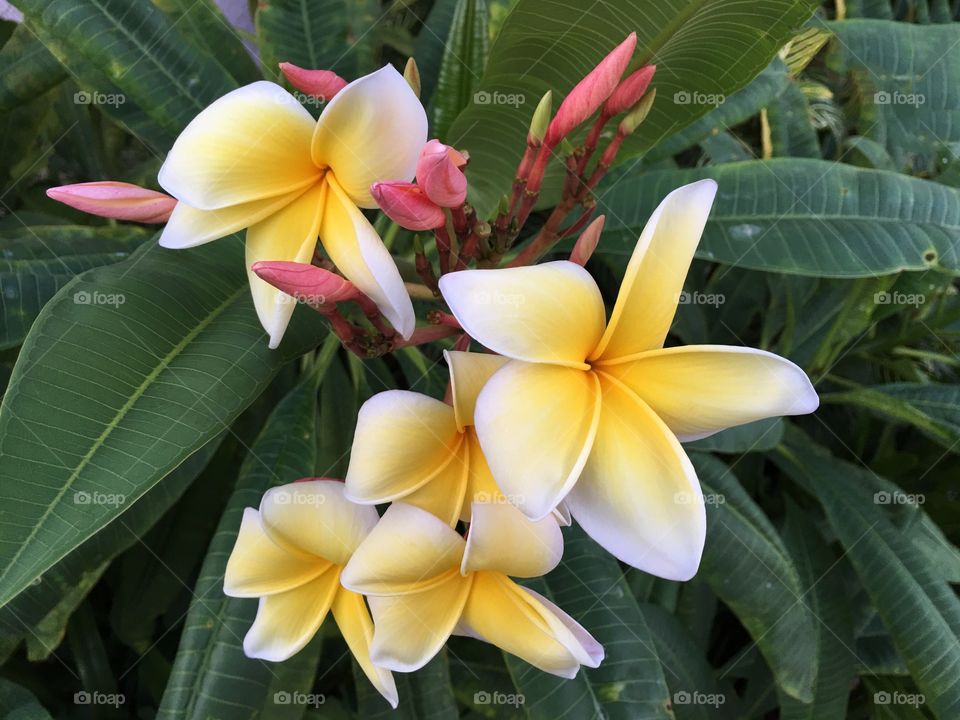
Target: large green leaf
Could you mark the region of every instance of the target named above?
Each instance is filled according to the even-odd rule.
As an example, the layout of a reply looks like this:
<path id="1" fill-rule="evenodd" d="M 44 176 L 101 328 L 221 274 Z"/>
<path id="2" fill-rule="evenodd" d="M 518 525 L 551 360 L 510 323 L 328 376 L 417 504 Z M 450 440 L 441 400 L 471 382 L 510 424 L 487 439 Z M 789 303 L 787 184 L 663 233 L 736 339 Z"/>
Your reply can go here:
<path id="1" fill-rule="evenodd" d="M 122 505 L 133 503 L 186 458 L 220 432 L 259 394 L 282 364 L 316 344 L 322 326 L 313 313 L 298 312 L 279 351 L 271 351 L 253 309 L 243 265 L 243 246 L 235 236 L 191 250 L 174 252 L 151 245 L 122 263 L 84 273 L 64 288 L 40 313 L 23 347 L 0 412 L 0 603 L 5 604 L 39 575 L 117 516 Z"/>
<path id="2" fill-rule="evenodd" d="M 412 673 L 394 673 L 400 703 L 396 710 L 376 691 L 354 661 L 353 665 L 357 688 L 359 716 L 366 720 L 444 720 L 458 717 L 458 710 L 451 683 L 447 650 L 443 650 L 422 668 Z"/>
<path id="3" fill-rule="evenodd" d="M 236 485 L 211 542 L 196 584 L 180 643 L 158 716 L 160 720 L 277 717 L 286 709 L 288 718 L 300 708 L 274 704 L 274 692 L 309 692 L 317 662 L 317 647 L 310 646 L 286 663 L 274 664 L 245 657 L 241 641 L 252 623 L 258 606 L 254 600 L 228 597 L 223 594 L 223 576 L 246 507 L 258 507 L 262 494 L 271 487 L 314 475 L 317 470 L 317 385 L 322 379 L 337 347 L 335 339 L 329 338 L 312 374 L 299 383 L 276 407 L 244 460 Z"/>
<path id="4" fill-rule="evenodd" d="M 730 607 L 753 638 L 774 674 L 779 688 L 789 696 L 808 702 L 813 698 L 813 688 L 817 675 L 816 621 L 804 594 L 805 590 L 795 563 L 762 509 L 752 500 L 726 465 L 709 455 L 697 454 L 692 457 L 707 503 L 707 535 L 700 573 L 720 599 Z"/>
<path id="5" fill-rule="evenodd" d="M 606 228 L 598 252 L 629 256 L 652 210 L 673 188 L 709 176 L 719 183 L 718 195 L 697 254 L 700 258 L 760 270 L 828 277 L 866 277 L 902 271 L 942 268 L 953 273 L 960 273 L 960 192 L 937 183 L 812 159 L 780 159 L 729 164 L 696 170 L 662 171 L 618 176 L 598 193 L 598 211 L 606 214 Z"/>
<path id="6" fill-rule="evenodd" d="M 491 210 L 502 193 L 509 191 L 516 165 L 524 149 L 527 128 L 537 102 L 547 90 L 553 90 L 555 104 L 619 41 L 632 31 L 638 32 L 637 63 L 654 63 L 659 67 L 655 81 L 659 98 L 646 121 L 622 148 L 621 160 L 645 152 L 666 137 L 685 128 L 750 81 L 767 66 L 779 48 L 811 14 L 816 4 L 810 0 L 760 0 L 747 4 L 734 0 L 613 0 L 584 7 L 559 0 L 520 0 L 505 22 L 491 50 L 491 58 L 480 84 L 485 102 L 473 104 L 463 111 L 448 134 L 449 142 L 473 153 L 469 172 L 471 199 L 482 216 Z"/>
<path id="7" fill-rule="evenodd" d="M 23 103 L 34 99 L 60 83 L 67 77 L 67 73 L 56 58 L 47 50 L 26 24 L 19 24 L 0 51 L 0 113 L 9 112 Z"/>
<path id="8" fill-rule="evenodd" d="M 445 46 L 435 93 L 432 99 L 432 136 L 445 140 L 450 126 L 459 113 L 476 99 L 474 94 L 479 85 L 481 76 L 487 60 L 488 48 L 488 10 L 485 0 L 459 0 L 451 25 Z"/>

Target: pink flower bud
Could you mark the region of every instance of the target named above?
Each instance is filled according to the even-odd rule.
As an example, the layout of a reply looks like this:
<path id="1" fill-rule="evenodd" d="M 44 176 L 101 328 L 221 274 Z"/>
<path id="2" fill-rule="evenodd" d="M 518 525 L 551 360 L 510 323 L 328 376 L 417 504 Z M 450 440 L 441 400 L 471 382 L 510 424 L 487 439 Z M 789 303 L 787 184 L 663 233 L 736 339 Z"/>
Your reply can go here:
<path id="1" fill-rule="evenodd" d="M 309 264 L 285 261 L 261 261 L 253 264 L 250 268 L 257 276 L 283 292 L 321 312 L 332 312 L 335 308 L 335 303 L 356 299 L 360 292 L 353 284 L 341 276 L 319 267 Z"/>
<path id="2" fill-rule="evenodd" d="M 634 106 L 642 97 L 646 91 L 656 71 L 656 65 L 647 65 L 635 71 L 618 85 L 605 104 L 603 110 L 604 114 L 611 117 L 627 110 Z"/>
<path id="3" fill-rule="evenodd" d="M 444 225 L 446 220 L 443 210 L 428 197 L 419 186 L 405 182 L 379 182 L 372 185 L 370 189 L 375 200 L 388 217 L 402 227 L 416 231 L 431 230 Z"/>
<path id="4" fill-rule="evenodd" d="M 467 179 L 460 168 L 466 164 L 466 158 L 454 149 L 434 139 L 425 144 L 417 164 L 416 171 L 417 184 L 432 202 L 442 207 L 458 207 L 465 202 L 467 190 Z"/>
<path id="5" fill-rule="evenodd" d="M 347 81 L 330 70 L 310 70 L 299 67 L 288 62 L 282 62 L 279 66 L 288 82 L 297 89 L 309 95 L 321 98 L 325 101 L 329 101 L 341 90 L 347 85 Z"/>
<path id="6" fill-rule="evenodd" d="M 611 52 L 571 90 L 559 107 L 556 115 L 548 128 L 543 144 L 549 147 L 554 147 L 575 128 L 592 115 L 614 91 L 634 52 L 637 41 L 636 33 L 632 33 Z"/>
<path id="7" fill-rule="evenodd" d="M 75 184 L 49 188 L 46 193 L 48 197 L 83 212 L 97 216 L 141 223 L 163 223 L 167 221 L 177 203 L 176 199 L 165 194 L 128 183 L 113 181 L 105 181 Z"/>
<path id="8" fill-rule="evenodd" d="M 592 255 L 598 244 L 605 221 L 605 216 L 601 215 L 592 221 L 582 233 L 577 240 L 569 258 L 571 262 L 584 266 Z"/>

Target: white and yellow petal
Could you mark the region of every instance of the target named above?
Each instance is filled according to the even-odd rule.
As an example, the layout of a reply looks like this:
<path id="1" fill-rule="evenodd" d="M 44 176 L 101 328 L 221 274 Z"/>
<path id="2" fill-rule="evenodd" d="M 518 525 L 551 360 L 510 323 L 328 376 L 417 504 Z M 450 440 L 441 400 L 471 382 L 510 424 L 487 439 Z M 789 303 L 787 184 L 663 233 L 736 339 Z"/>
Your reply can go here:
<path id="1" fill-rule="evenodd" d="M 310 151 L 315 121 L 295 98 L 278 85 L 264 80 L 237 89 L 218 99 L 193 119 L 176 140 L 159 172 L 158 182 L 169 194 L 199 210 L 210 210 L 288 194 L 305 189 L 319 179 L 321 171 L 311 160 Z"/>
<path id="2" fill-rule="evenodd" d="M 497 371 L 485 385 L 477 401 L 475 413 L 475 427 L 483 453 L 499 488 L 525 515 L 535 520 L 541 519 L 557 507 L 577 480 L 590 452 L 600 415 L 601 396 L 598 381 L 594 373 L 555 365 L 531 364 L 513 361 Z"/>
<path id="3" fill-rule="evenodd" d="M 820 400 L 804 371 L 785 358 L 757 349 L 729 346 L 682 346 L 647 352 L 625 362 L 598 366 L 605 372 L 617 378 L 629 387 L 653 409 L 681 441 L 690 441 L 704 437 L 726 428 L 770 417 L 806 414 L 816 410 Z"/>
<path id="4" fill-rule="evenodd" d="M 388 65 L 373 73 L 355 80 L 339 91 L 321 115 L 312 138 L 312 157 L 315 164 L 329 167 L 335 175 L 339 184 L 353 203 L 364 208 L 377 207 L 369 189 L 373 183 L 392 180 L 409 181 L 414 177 L 417 161 L 427 138 L 427 117 L 422 105 L 405 80 L 392 66 Z"/>
<path id="5" fill-rule="evenodd" d="M 403 503 L 394 503 L 386 511 L 377 525 L 355 552 L 342 573 L 341 582 L 347 589 L 369 596 L 414 593 L 443 583 L 454 575 L 458 575 L 465 544 L 463 538 L 445 522 L 425 510 Z"/>
<path id="6" fill-rule="evenodd" d="M 370 504 L 389 502 L 406 496 L 425 485 L 438 475 L 454 460 L 463 441 L 455 422 L 453 408 L 443 402 L 419 393 L 397 390 L 380 392 L 365 402 L 359 412 L 346 479 L 346 495 L 355 502 Z"/>
<path id="7" fill-rule="evenodd" d="M 374 228 L 343 189 L 338 178 L 329 172 L 325 179 L 328 188 L 320 230 L 321 240 L 326 253 L 342 274 L 374 301 L 383 314 L 404 338 L 408 338 L 414 330 L 415 318 L 412 304 L 394 260 Z"/>
<path id="8" fill-rule="evenodd" d="M 656 209 L 642 232 L 628 266 L 608 325 L 601 340 L 591 354 L 591 359 L 613 359 L 661 347 L 674 318 L 685 278 L 711 209 L 717 186 L 715 181 L 706 179 L 678 188 L 669 194 Z"/>
<path id="9" fill-rule="evenodd" d="M 473 424 L 475 404 L 480 391 L 492 375 L 510 360 L 502 355 L 443 350 L 443 354 L 449 369 L 452 401 L 458 428 L 463 431 L 465 427 Z"/>
<path id="10" fill-rule="evenodd" d="M 402 502 L 424 509 L 453 527 L 463 514 L 465 504 L 467 514 L 469 518 L 469 502 L 465 503 L 466 495 L 469 486 L 470 466 L 470 453 L 469 444 L 464 437 L 452 460 L 428 482 L 413 492 L 403 497 Z"/>
<path id="11" fill-rule="evenodd" d="M 336 593 L 332 607 L 332 613 L 344 639 L 361 669 L 373 685 L 395 710 L 398 706 L 399 699 L 395 681 L 390 671 L 374 665 L 370 657 L 370 648 L 373 640 L 374 626 L 362 596 L 342 588 Z"/>
<path id="12" fill-rule="evenodd" d="M 697 572 L 705 539 L 706 521 L 704 503 L 695 471 L 675 436 L 648 406 L 619 381 L 599 373 L 603 395 L 603 407 L 593 448 L 579 481 L 567 497 L 567 503 L 574 520 L 599 544 L 623 562 L 656 576 L 679 581 L 689 580 Z"/>
<path id="13" fill-rule="evenodd" d="M 269 335 L 269 348 L 277 348 L 292 316 L 296 303 L 295 299 L 256 276 L 251 269 L 256 262 L 274 260 L 309 263 L 316 248 L 324 202 L 324 186 L 318 183 L 291 203 L 272 215 L 250 226 L 246 235 L 246 267 L 254 303 L 260 322 Z"/>
<path id="14" fill-rule="evenodd" d="M 515 507 L 505 502 L 491 503 L 473 502 L 471 519 L 461 566 L 461 573 L 465 575 L 477 571 L 492 571 L 515 577 L 537 577 L 548 573 L 558 565 L 563 553 L 563 537 L 556 519 L 551 515 L 537 521 L 530 520 Z"/>
<path id="15" fill-rule="evenodd" d="M 244 638 L 243 645 L 245 653 L 248 657 L 278 662 L 288 659 L 307 645 L 319 629 L 329 610 L 340 587 L 338 577 L 340 568 L 331 566 L 326 572 L 305 584 L 287 591 L 261 598 L 255 621 Z"/>
<path id="16" fill-rule="evenodd" d="M 586 369 L 584 361 L 600 339 L 605 325 L 605 310 L 600 292 L 594 280 L 583 267 L 567 261 L 556 261 L 533 266 L 487 270 L 465 270 L 444 275 L 439 282 L 440 289 L 452 312 L 469 335 L 488 348 L 509 358 L 531 362 L 548 363 Z"/>
<path id="17" fill-rule="evenodd" d="M 272 541 L 263 529 L 258 511 L 252 508 L 245 508 L 237 538 L 226 567 L 224 579 L 224 594 L 234 597 L 256 597 L 283 592 L 302 585 L 314 579 L 331 567 L 331 563 L 315 556 L 281 547 Z"/>
<path id="18" fill-rule="evenodd" d="M 270 538 L 280 546 L 326 559 L 337 565 L 345 565 L 355 550 L 379 521 L 375 508 L 352 503 L 344 497 L 343 483 L 335 480 L 313 480 L 288 484 L 270 489 L 263 496 L 260 507 L 260 515 L 264 529 Z"/>

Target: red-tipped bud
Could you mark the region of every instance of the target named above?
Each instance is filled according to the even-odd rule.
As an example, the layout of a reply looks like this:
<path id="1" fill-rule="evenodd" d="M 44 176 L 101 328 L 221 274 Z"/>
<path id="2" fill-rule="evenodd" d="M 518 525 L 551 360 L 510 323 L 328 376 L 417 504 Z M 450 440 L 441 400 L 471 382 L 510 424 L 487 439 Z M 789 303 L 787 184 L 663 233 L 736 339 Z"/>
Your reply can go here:
<path id="1" fill-rule="evenodd" d="M 570 256 L 570 261 L 582 266 L 585 266 L 587 262 L 592 255 L 598 244 L 605 220 L 605 216 L 601 215 L 592 221 L 582 233 L 576 242 Z"/>
<path id="2" fill-rule="evenodd" d="M 370 190 L 378 205 L 388 217 L 402 227 L 416 231 L 431 230 L 444 225 L 446 218 L 442 208 L 429 199 L 420 187 L 411 183 L 403 182 L 380 182 L 372 185 Z"/>
<path id="3" fill-rule="evenodd" d="M 83 212 L 97 216 L 141 223 L 163 223 L 168 220 L 177 202 L 174 197 L 129 183 L 112 181 L 104 181 L 67 185 L 48 189 L 46 193 L 48 197 Z"/>
<path id="4" fill-rule="evenodd" d="M 546 133 L 544 144 L 551 148 L 594 113 L 614 91 L 634 52 L 637 41 L 636 33 L 632 33 L 612 51 L 587 75 L 574 87 L 561 104 Z"/>
<path id="5" fill-rule="evenodd" d="M 300 301 L 321 312 L 332 312 L 335 308 L 335 303 L 357 299 L 360 294 L 357 288 L 345 278 L 322 268 L 309 264 L 285 261 L 262 261 L 252 264 L 251 269 L 257 276 L 276 288 Z"/>
<path id="6" fill-rule="evenodd" d="M 656 69 L 656 65 L 647 65 L 635 71 L 619 84 L 605 104 L 603 110 L 604 114 L 611 117 L 632 108 L 643 96 L 652 80 Z"/>
<path id="7" fill-rule="evenodd" d="M 347 81 L 330 70 L 311 70 L 302 68 L 287 62 L 282 62 L 279 66 L 287 81 L 295 88 L 309 95 L 320 98 L 324 101 L 329 101 L 341 90 L 347 85 Z"/>
<path id="8" fill-rule="evenodd" d="M 465 202 L 467 191 L 467 180 L 460 168 L 466 164 L 466 159 L 454 149 L 434 139 L 425 144 L 417 164 L 416 171 L 417 184 L 431 201 L 440 207 L 457 208 Z"/>

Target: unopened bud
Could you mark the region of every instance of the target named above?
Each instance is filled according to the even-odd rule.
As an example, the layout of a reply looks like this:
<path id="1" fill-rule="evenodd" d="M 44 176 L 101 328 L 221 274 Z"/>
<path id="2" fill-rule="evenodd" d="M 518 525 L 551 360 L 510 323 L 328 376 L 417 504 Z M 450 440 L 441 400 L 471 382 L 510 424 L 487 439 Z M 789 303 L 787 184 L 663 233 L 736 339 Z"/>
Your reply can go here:
<path id="1" fill-rule="evenodd" d="M 637 70 L 621 82 L 604 105 L 604 114 L 609 117 L 620 114 L 634 106 L 641 100 L 652 80 L 656 69 L 655 65 L 647 65 Z"/>
<path id="2" fill-rule="evenodd" d="M 161 192 L 151 190 L 129 183 L 113 181 L 104 181 L 68 185 L 50 188 L 46 192 L 48 197 L 83 212 L 96 216 L 128 221 L 146 223 L 163 223 L 167 221 L 177 203 L 176 199 Z"/>
<path id="3" fill-rule="evenodd" d="M 347 81 L 332 71 L 326 70 L 311 70 L 299 67 L 287 62 L 282 62 L 279 66 L 285 77 L 290 84 L 300 91 L 328 102 L 341 90 L 347 85 Z"/>
<path id="4" fill-rule="evenodd" d="M 641 123 L 645 120 L 649 113 L 655 100 L 656 92 L 656 87 L 647 92 L 641 99 L 628 113 L 621 122 L 618 128 L 618 133 L 625 135 L 631 135 Z"/>
<path id="5" fill-rule="evenodd" d="M 357 299 L 360 294 L 359 290 L 350 282 L 341 276 L 311 264 L 285 261 L 261 261 L 254 263 L 251 267 L 252 272 L 272 286 L 321 312 L 327 313 L 335 310 L 335 303 Z"/>
<path id="6" fill-rule="evenodd" d="M 467 180 L 460 167 L 466 164 L 466 159 L 456 150 L 436 140 L 431 140 L 424 146 L 416 167 L 417 184 L 432 202 L 441 207 L 453 208 L 461 206 L 465 202 L 467 191 Z"/>
<path id="7" fill-rule="evenodd" d="M 552 112 L 552 91 L 548 90 L 541 99 L 536 108 L 532 118 L 528 134 L 528 144 L 535 147 L 542 143 L 544 137 L 547 130 Z"/>
<path id="8" fill-rule="evenodd" d="M 432 230 L 445 224 L 446 218 L 442 208 L 431 201 L 419 186 L 405 182 L 380 182 L 372 184 L 370 191 L 378 205 L 388 217 L 402 227 L 414 231 Z"/>
<path id="9" fill-rule="evenodd" d="M 414 58 L 410 57 L 405 66 L 403 76 L 415 94 L 419 99 L 421 92 L 421 82 L 420 75 L 417 64 Z"/>
<path id="10" fill-rule="evenodd" d="M 584 266 L 592 255 L 598 244 L 605 220 L 605 216 L 599 216 L 590 223 L 577 240 L 569 258 L 571 262 Z"/>

